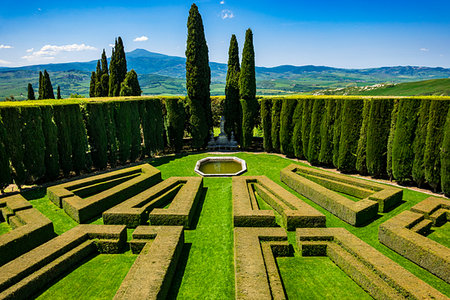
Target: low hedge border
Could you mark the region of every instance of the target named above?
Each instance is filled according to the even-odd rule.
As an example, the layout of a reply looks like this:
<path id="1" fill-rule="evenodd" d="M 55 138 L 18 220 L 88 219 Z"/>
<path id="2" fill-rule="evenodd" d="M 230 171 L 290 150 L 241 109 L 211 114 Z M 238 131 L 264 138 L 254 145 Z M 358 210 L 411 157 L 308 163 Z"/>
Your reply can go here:
<path id="1" fill-rule="evenodd" d="M 326 223 L 326 217 L 321 213 L 298 198 L 265 176 L 241 176 L 232 178 L 233 210 L 234 227 L 268 227 L 277 226 L 275 219 L 275 213 L 270 210 L 260 210 L 257 203 L 254 194 L 255 190 L 261 198 L 273 208 L 282 216 L 283 224 L 288 230 L 294 230 L 298 227 L 325 227 Z"/>
<path id="2" fill-rule="evenodd" d="M 183 226 L 189 228 L 194 213 L 202 192 L 203 186 L 203 178 L 199 177 L 172 177 L 136 195 L 103 213 L 103 220 L 105 224 L 124 224 L 132 228 L 146 224 L 149 220 L 151 225 L 174 225 Z M 160 208 L 170 204 L 168 208 Z"/>
<path id="3" fill-rule="evenodd" d="M 235 277 L 235 299 L 286 299 L 286 297 L 276 262 L 275 257 L 284 256 L 288 256 L 292 254 L 292 247 L 288 244 L 286 231 L 282 228 L 264 228 L 236 227 L 234 230 L 234 255 Z"/>
<path id="4" fill-rule="evenodd" d="M 134 253 L 140 253 L 118 290 L 114 298 L 115 300 L 122 299 L 165 299 L 168 293 L 184 243 L 184 232 L 182 226 L 138 226 L 133 234 L 133 240 L 129 241 Z"/>
<path id="5" fill-rule="evenodd" d="M 350 277 L 373 297 L 376 299 L 448 299 L 447 297 L 415 276 L 411 273 L 364 242 L 359 239 L 343 228 L 298 228 L 296 231 L 296 241 L 303 256 L 327 256 Z"/>
<path id="6" fill-rule="evenodd" d="M 80 225 L 72 229 L 0 267 L 0 299 L 29 299 L 43 288 L 67 272 L 74 268 L 85 259 L 93 255 L 100 253 L 117 253 L 125 246 L 127 238 L 126 227 L 123 225 Z"/>
<path id="7" fill-rule="evenodd" d="M 380 242 L 405 257 L 432 273 L 441 278 L 448 283 L 450 283 L 450 249 L 422 235 L 428 233 L 431 226 L 441 226 L 450 220 L 450 201 L 444 198 L 430 197 L 415 205 L 408 211 L 404 211 L 379 226 L 378 237 Z"/>
<path id="8" fill-rule="evenodd" d="M 9 224 L 13 231 L 0 235 L 0 266 L 12 260 L 38 246 L 50 240 L 55 236 L 53 224 L 47 217 L 40 213 L 37 209 L 33 208 L 31 204 L 19 194 L 7 197 L 0 200 L 0 208 L 3 219 Z"/>
<path id="9" fill-rule="evenodd" d="M 86 178 L 61 184 L 56 186 L 48 187 L 47 193 L 50 200 L 60 207 L 62 207 L 69 216 L 79 223 L 84 223 L 99 215 L 104 211 L 137 194 L 143 191 L 153 185 L 161 181 L 161 174 L 159 170 L 148 164 L 144 164 L 136 166 Z M 96 193 L 95 187 L 101 187 L 102 183 L 118 180 L 122 177 L 126 177 L 131 176 L 127 181 L 118 184 L 108 189 Z M 94 194 L 84 198 L 77 195 Z M 135 178 L 133 174 L 139 174 Z"/>
<path id="10" fill-rule="evenodd" d="M 292 164 L 282 170 L 280 176 L 282 181 L 290 187 L 299 193 L 323 207 L 341 219 L 354 226 L 360 226 L 366 224 L 376 216 L 379 211 L 384 211 L 397 205 L 401 202 L 403 191 L 398 188 L 382 185 L 342 175 Z M 337 193 L 338 192 L 346 193 L 356 197 L 365 197 L 356 202 L 349 199 Z"/>

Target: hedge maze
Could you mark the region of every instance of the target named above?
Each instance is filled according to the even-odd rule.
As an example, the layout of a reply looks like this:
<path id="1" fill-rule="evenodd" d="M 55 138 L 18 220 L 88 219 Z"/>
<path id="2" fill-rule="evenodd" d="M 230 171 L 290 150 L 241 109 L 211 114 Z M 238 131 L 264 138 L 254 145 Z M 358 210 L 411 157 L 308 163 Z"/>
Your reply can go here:
<path id="1" fill-rule="evenodd" d="M 439 277 L 450 284 L 450 249 L 424 236 L 429 233 L 431 226 L 435 227 L 439 227 L 450 220 L 450 201 L 444 198 L 430 197 L 413 206 L 410 210 L 404 211 L 380 225 L 378 234 L 380 242 Z"/>
<path id="2" fill-rule="evenodd" d="M 124 224 L 132 228 L 145 224 L 149 221 L 151 225 L 180 225 L 189 228 L 197 204 L 202 193 L 203 181 L 202 177 L 172 177 L 134 196 L 103 213 L 103 219 L 105 224 Z M 168 208 L 163 207 L 170 204 Z"/>
<path id="3" fill-rule="evenodd" d="M 298 227 L 325 227 L 325 216 L 265 176 L 241 176 L 232 178 L 233 212 L 234 226 L 263 227 L 277 226 L 275 213 L 271 210 L 261 210 L 256 199 L 255 192 L 268 204 L 282 216 L 283 226 L 290 230 L 294 230 Z"/>
<path id="4" fill-rule="evenodd" d="M 42 244 L 53 238 L 55 235 L 52 222 L 45 216 L 36 209 L 25 199 L 20 195 L 16 195 L 0 199 L 0 220 L 6 221 L 13 230 L 7 233 L 0 235 L 0 266 Z"/>
<path id="5" fill-rule="evenodd" d="M 57 185 L 47 189 L 47 193 L 50 200 L 60 207 L 64 209 L 69 216 L 79 223 L 84 223 L 99 215 L 104 211 L 116 205 L 134 195 L 143 191 L 161 180 L 161 175 L 159 170 L 147 164 L 137 166 L 90 177 Z"/>
<path id="6" fill-rule="evenodd" d="M 281 181 L 297 192 L 318 204 L 349 224 L 356 226 L 361 226 L 369 222 L 376 217 L 379 211 L 384 212 L 397 205 L 402 201 L 402 190 L 398 188 L 383 185 L 347 176 L 340 174 L 336 174 L 293 164 L 281 170 Z M 359 199 L 357 202 L 343 195 L 343 194 Z"/>

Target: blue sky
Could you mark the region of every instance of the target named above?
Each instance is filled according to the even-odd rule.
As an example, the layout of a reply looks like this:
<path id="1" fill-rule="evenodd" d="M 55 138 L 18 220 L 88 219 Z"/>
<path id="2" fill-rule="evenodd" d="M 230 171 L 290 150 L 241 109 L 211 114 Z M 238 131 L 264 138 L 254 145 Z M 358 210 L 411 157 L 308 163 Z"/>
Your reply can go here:
<path id="1" fill-rule="evenodd" d="M 240 47 L 242 47 L 245 31 L 249 26 L 253 30 L 257 66 L 273 66 L 286 64 L 299 65 L 323 65 L 350 68 L 359 68 L 406 65 L 450 67 L 450 0 L 406 1 L 359 1 L 355 0 L 329 1 L 274 1 L 202 0 L 196 2 L 202 15 L 209 49 L 210 61 L 226 62 L 229 42 L 232 33 L 237 35 Z M 0 12 L 0 66 L 18 66 L 35 64 L 93 60 L 99 58 L 103 48 L 110 54 L 114 38 L 120 36 L 124 39 L 126 52 L 139 48 L 170 55 L 184 56 L 186 37 L 186 24 L 191 1 L 106 1 L 42 1 L 21 1 L 3 0 Z"/>

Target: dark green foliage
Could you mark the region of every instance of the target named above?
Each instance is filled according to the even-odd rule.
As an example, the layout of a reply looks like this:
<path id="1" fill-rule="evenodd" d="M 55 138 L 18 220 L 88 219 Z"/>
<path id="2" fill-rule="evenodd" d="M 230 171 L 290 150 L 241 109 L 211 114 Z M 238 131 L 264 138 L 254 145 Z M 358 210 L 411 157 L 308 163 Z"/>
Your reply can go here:
<path id="1" fill-rule="evenodd" d="M 192 4 L 189 14 L 187 25 L 188 31 L 186 54 L 186 77 L 187 101 L 189 107 L 191 132 L 192 138 L 192 146 L 197 149 L 205 146 L 208 140 L 210 131 L 212 130 L 212 118 L 210 94 L 210 81 L 211 73 L 209 65 L 208 53 L 208 49 L 205 38 L 203 24 L 201 16 L 196 5 Z"/>
<path id="2" fill-rule="evenodd" d="M 387 162 L 386 171 L 391 181 L 393 179 L 392 162 L 393 143 L 395 135 L 395 131 L 396 127 L 398 114 L 399 105 L 399 101 L 397 98 L 395 101 L 394 99 L 394 104 L 393 109 L 391 115 L 391 120 L 389 133 L 387 147 Z"/>
<path id="3" fill-rule="evenodd" d="M 96 97 L 96 79 L 97 77 L 95 72 L 92 72 L 91 75 L 90 82 L 89 97 Z"/>
<path id="4" fill-rule="evenodd" d="M 25 183 L 26 177 L 26 170 L 23 162 L 25 153 L 24 152 L 21 131 L 22 126 L 22 122 L 20 118 L 20 107 L 6 107 L 1 110 L 3 123 L 6 133 L 6 139 L 4 140 L 4 144 L 6 148 L 6 151 L 10 156 L 12 171 L 12 175 L 15 182 L 19 187 Z"/>
<path id="5" fill-rule="evenodd" d="M 105 49 L 103 49 L 101 60 L 101 65 L 102 75 L 108 75 L 109 71 L 108 73 L 108 65 Z"/>
<path id="6" fill-rule="evenodd" d="M 242 114 L 240 103 L 239 83 L 240 69 L 238 47 L 236 36 L 233 34 L 231 38 L 228 54 L 228 66 L 226 79 L 225 94 L 224 117 L 225 115 L 225 131 L 230 138 L 233 131 L 239 142 L 241 136 Z"/>
<path id="7" fill-rule="evenodd" d="M 246 34 L 242 57 L 241 71 L 239 78 L 239 91 L 241 100 L 242 114 L 242 139 L 241 143 L 244 148 L 248 148 L 251 144 L 253 136 L 253 129 L 255 125 L 255 119 L 257 116 L 256 84 L 255 73 L 255 56 L 253 44 L 253 35 L 251 29 L 247 29 Z"/>
<path id="8" fill-rule="evenodd" d="M 272 113 L 272 101 L 269 99 L 263 99 L 265 98 L 261 99 L 261 117 L 263 132 L 264 137 L 263 138 L 263 142 L 264 150 L 267 152 L 272 152 L 273 148 L 272 147 L 272 139 L 271 135 L 272 125 L 271 121 Z"/>
<path id="9" fill-rule="evenodd" d="M 124 80 L 121 84 L 120 96 L 140 96 L 142 92 L 139 83 L 137 74 L 133 69 L 129 72 L 128 72 Z"/>
<path id="10" fill-rule="evenodd" d="M 58 132 L 58 146 L 59 160 L 60 166 L 63 172 L 64 176 L 68 176 L 72 168 L 72 146 L 71 133 L 70 108 L 68 105 L 54 106 L 54 119 L 57 126 Z"/>
<path id="11" fill-rule="evenodd" d="M 161 102 L 158 98 L 154 100 L 149 100 L 141 103 L 141 120 L 143 131 L 145 148 L 144 149 L 144 153 L 149 156 L 153 155 L 164 150 L 164 132 L 162 111 Z"/>
<path id="12" fill-rule="evenodd" d="M 88 170 L 91 166 L 92 161 L 90 155 L 87 153 L 88 149 L 88 144 L 85 123 L 84 125 L 82 113 L 79 105 L 69 105 L 69 115 L 70 117 L 72 152 L 73 170 L 79 175 L 82 170 Z"/>
<path id="13" fill-rule="evenodd" d="M 308 146 L 308 158 L 309 162 L 313 165 L 317 165 L 319 162 L 319 157 L 321 146 L 321 134 L 320 130 L 322 122 L 322 120 L 325 116 L 324 112 L 325 108 L 325 99 L 315 99 L 313 104 L 312 111 L 310 132 Z"/>
<path id="14" fill-rule="evenodd" d="M 101 95 L 102 97 L 106 97 L 108 96 L 109 86 L 109 75 L 107 74 L 103 74 L 101 77 L 101 89 L 102 93 Z"/>
<path id="15" fill-rule="evenodd" d="M 363 118 L 358 142 L 357 146 L 356 161 L 356 169 L 360 174 L 367 175 L 368 171 L 367 172 L 366 157 L 367 136 L 369 116 L 371 105 L 371 100 L 364 100 L 364 105 L 362 114 L 362 118 Z"/>
<path id="16" fill-rule="evenodd" d="M 109 89 L 109 97 L 115 96 L 119 96 L 120 94 L 121 83 L 124 81 L 127 71 L 127 66 L 124 48 L 123 43 L 121 37 L 117 37 L 119 38 L 115 41 L 115 46 L 112 53 L 110 64 Z"/>
<path id="17" fill-rule="evenodd" d="M 441 184 L 442 190 L 447 197 L 450 197 L 450 109 L 447 114 L 445 125 L 443 129 L 444 136 L 443 139 L 440 156 L 441 162 Z"/>
<path id="18" fill-rule="evenodd" d="M 356 169 L 356 155 L 359 137 L 362 121 L 362 113 L 364 104 L 363 100 L 349 100 L 351 99 L 343 101 L 342 108 L 341 130 L 339 146 L 339 150 L 338 169 L 343 172 L 354 172 Z"/>
<path id="19" fill-rule="evenodd" d="M 424 156 L 425 177 L 429 185 L 436 191 L 440 188 L 441 184 L 440 179 L 441 172 L 440 153 L 444 132 L 444 127 L 449 106 L 450 101 L 440 100 L 432 100 L 430 105 L 428 125 Z"/>
<path id="20" fill-rule="evenodd" d="M 41 112 L 40 108 L 36 106 L 23 107 L 21 111 L 22 131 L 22 139 L 25 153 L 23 162 L 26 170 L 27 170 L 27 182 L 32 183 L 43 177 L 45 173 L 45 140 L 43 132 Z"/>
<path id="21" fill-rule="evenodd" d="M 100 60 L 98 60 L 97 63 L 95 75 L 95 90 L 94 90 L 96 98 L 97 97 L 101 97 L 103 94 L 101 80 L 101 78 L 103 74 L 100 63 Z"/>
<path id="22" fill-rule="evenodd" d="M 98 103 L 88 103 L 84 111 L 84 115 L 89 143 L 93 166 L 98 169 L 102 169 L 106 168 L 108 160 L 106 123 L 105 125 L 106 118 L 104 114 L 105 110 L 104 107 L 104 103 L 100 102 Z"/>
<path id="23" fill-rule="evenodd" d="M 57 91 L 57 99 L 62 99 L 61 96 L 60 90 L 60 86 L 58 84 Z"/>
<path id="24" fill-rule="evenodd" d="M 185 118 L 185 112 L 183 100 L 175 98 L 171 99 L 166 99 L 165 103 L 167 112 L 166 120 L 167 134 L 168 145 L 176 152 L 178 152 L 182 149 L 183 143 L 184 130 Z"/>
<path id="25" fill-rule="evenodd" d="M 418 118 L 414 140 L 413 145 L 414 158 L 412 170 L 412 178 L 418 185 L 420 188 L 425 182 L 425 173 L 424 156 L 428 122 L 430 105 L 431 105 L 431 100 L 424 99 L 420 101 L 420 105 Z"/>
<path id="26" fill-rule="evenodd" d="M 130 120 L 131 116 L 131 112 L 129 102 L 116 102 L 115 105 L 115 114 L 116 134 L 118 145 L 118 154 L 119 160 L 122 164 L 127 162 L 130 158 L 131 144 L 131 124 Z"/>
<path id="27" fill-rule="evenodd" d="M 142 140 L 140 124 L 139 105 L 137 101 L 129 101 L 130 109 L 130 118 L 129 122 L 131 123 L 131 134 L 130 132 L 131 138 L 130 161 L 133 162 L 141 156 L 141 148 Z"/>
<path id="28" fill-rule="evenodd" d="M 398 113 L 392 149 L 392 173 L 394 178 L 401 184 L 412 181 L 412 175 L 411 175 L 413 163 L 414 155 L 412 146 L 416 129 L 418 112 L 420 103 L 419 101 L 412 99 L 404 99 L 399 101 Z"/>
<path id="29" fill-rule="evenodd" d="M 31 83 L 29 83 L 27 88 L 28 94 L 27 99 L 30 100 L 35 100 L 35 95 L 34 90 Z"/>
<path id="30" fill-rule="evenodd" d="M 375 177 L 381 177 L 386 174 L 387 148 L 391 119 L 390 119 L 393 107 L 393 101 L 388 99 L 372 99 L 367 127 L 366 161 L 367 170 L 369 174 Z"/>
<path id="31" fill-rule="evenodd" d="M 42 72 L 40 70 L 39 75 L 39 84 L 38 91 L 39 95 L 38 98 L 39 100 L 43 99 L 44 89 L 44 77 Z"/>
<path id="32" fill-rule="evenodd" d="M 53 119 L 53 108 L 50 106 L 42 106 L 41 109 L 42 120 L 42 124 L 43 132 L 45 140 L 45 177 L 49 180 L 54 180 L 59 177 L 60 168 L 59 165 L 58 140 L 58 129 Z"/>
<path id="33" fill-rule="evenodd" d="M 335 120 L 336 100 L 332 99 L 325 99 L 325 114 L 322 121 L 320 129 L 320 133 L 321 139 L 320 144 L 319 163 L 324 165 L 331 166 L 333 159 L 333 144 L 334 124 Z"/>
<path id="34" fill-rule="evenodd" d="M 309 161 L 308 150 L 310 133 L 311 125 L 311 116 L 313 105 L 314 100 L 310 99 L 304 99 L 303 105 L 302 120 L 302 126 L 301 130 L 302 136 L 302 140 L 303 154 L 305 158 Z"/>
<path id="35" fill-rule="evenodd" d="M 280 152 L 280 121 L 282 105 L 282 100 L 280 99 L 273 99 L 272 102 L 272 109 L 271 122 L 272 126 L 271 130 L 272 146 L 274 152 Z"/>
<path id="36" fill-rule="evenodd" d="M 114 118 L 115 110 L 115 103 L 111 102 L 106 102 L 103 107 L 104 110 L 105 126 L 107 141 L 107 147 L 108 161 L 111 166 L 115 168 L 117 161 L 117 146 L 116 131 L 115 116 Z"/>
<path id="37" fill-rule="evenodd" d="M 292 136 L 294 127 L 294 123 L 292 121 L 293 114 L 297 104 L 297 101 L 294 99 L 282 99 L 282 106 L 280 120 L 280 147 L 281 153 L 285 154 L 289 157 L 293 157 L 295 153 L 292 142 Z"/>
<path id="38" fill-rule="evenodd" d="M 43 94 L 42 99 L 55 99 L 54 93 L 50 78 L 48 73 L 45 69 L 44 71 L 43 80 Z"/>
<path id="39" fill-rule="evenodd" d="M 292 142 L 295 157 L 299 158 L 303 158 L 303 152 L 302 135 L 301 131 L 302 127 L 303 105 L 304 101 L 300 99 L 301 100 L 297 100 L 297 104 L 293 114 L 292 121 L 294 128 L 293 127 Z"/>
<path id="40" fill-rule="evenodd" d="M 335 121 L 333 131 L 333 166 L 337 168 L 338 168 L 339 152 L 339 147 L 341 131 L 342 111 L 343 101 L 345 100 L 339 99 L 336 101 L 335 118 L 334 116 Z"/>
<path id="41" fill-rule="evenodd" d="M 0 118 L 0 191 L 2 191 L 3 193 L 4 188 L 8 186 L 12 181 L 10 170 L 10 166 L 9 157 L 5 143 L 6 143 L 6 132 L 2 119 L 1 115 Z"/>

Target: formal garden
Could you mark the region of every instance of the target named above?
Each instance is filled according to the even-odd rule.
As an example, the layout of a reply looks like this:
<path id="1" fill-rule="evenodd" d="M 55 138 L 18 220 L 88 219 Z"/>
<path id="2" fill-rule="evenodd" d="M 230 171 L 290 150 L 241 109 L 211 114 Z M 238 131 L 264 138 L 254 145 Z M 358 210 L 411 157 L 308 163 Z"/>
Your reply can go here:
<path id="1" fill-rule="evenodd" d="M 92 98 L 48 99 L 0 103 L 0 299 L 372 299 L 449 299 L 450 289 L 450 97 L 256 96 L 255 66 L 251 29 L 247 33 L 240 66 L 236 37 L 231 38 L 225 97 L 209 97 L 208 52 L 198 9 L 194 4 L 189 15 L 186 72 L 187 97 L 141 96 L 137 77 L 122 72 L 120 80 L 115 72 L 121 68 L 123 45 L 119 37 L 109 69 L 100 63 L 93 77 Z M 50 81 L 44 75 L 41 94 Z"/>

